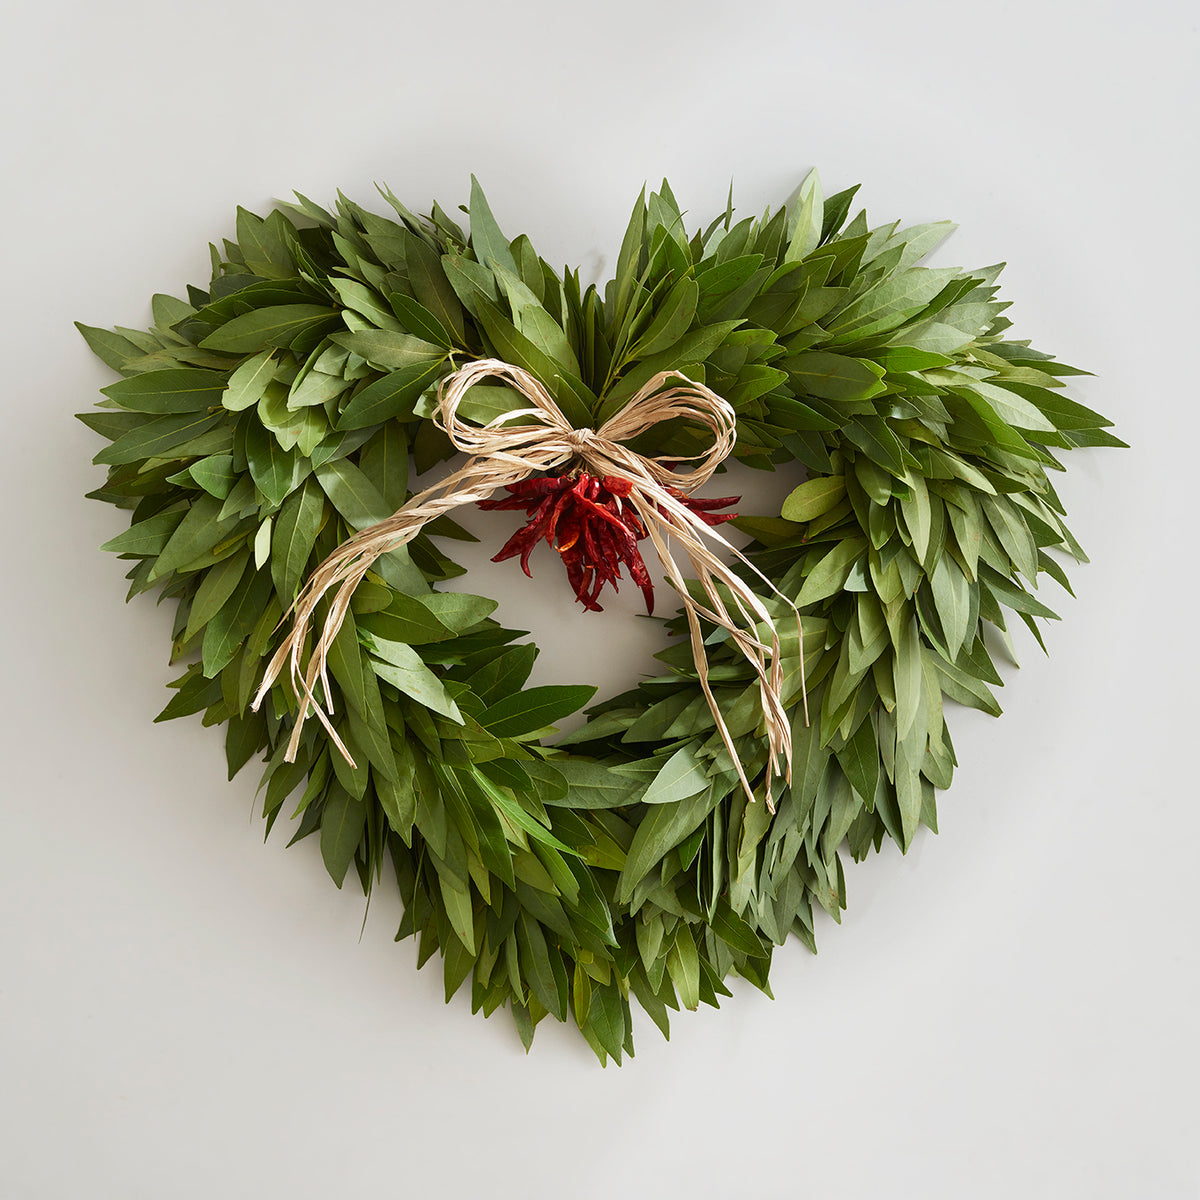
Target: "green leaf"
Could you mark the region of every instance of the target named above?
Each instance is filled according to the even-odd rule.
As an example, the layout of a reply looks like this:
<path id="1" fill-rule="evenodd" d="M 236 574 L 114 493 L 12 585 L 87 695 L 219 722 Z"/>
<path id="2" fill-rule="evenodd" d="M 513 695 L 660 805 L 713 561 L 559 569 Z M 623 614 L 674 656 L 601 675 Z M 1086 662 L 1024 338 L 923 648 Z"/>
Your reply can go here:
<path id="1" fill-rule="evenodd" d="M 294 447 L 286 452 L 273 435 L 257 423 L 251 423 L 247 428 L 245 442 L 247 460 L 250 474 L 256 486 L 271 506 L 280 505 L 288 494 L 298 485 L 302 470 L 307 470 L 307 465 Z"/>
<path id="2" fill-rule="evenodd" d="M 120 465 L 168 455 L 175 448 L 184 446 L 215 427 L 224 419 L 220 414 L 186 413 L 154 417 L 119 438 L 93 457 L 95 464 Z"/>
<path id="3" fill-rule="evenodd" d="M 588 1026 L 583 1030 L 586 1037 L 590 1032 L 596 1041 L 588 1040 L 604 1064 L 603 1053 L 610 1054 L 619 1065 L 622 1049 L 629 1046 L 628 1022 L 629 1018 L 629 1005 L 616 986 L 594 988 L 590 1009 Z"/>
<path id="4" fill-rule="evenodd" d="M 491 269 L 460 253 L 447 253 L 442 256 L 440 261 L 442 270 L 462 305 L 472 316 L 477 318 L 481 303 L 498 304 L 500 297 L 494 274 Z"/>
<path id="5" fill-rule="evenodd" d="M 205 627 L 202 649 L 203 668 L 206 676 L 214 676 L 231 661 L 238 648 L 250 635 L 262 615 L 271 591 L 270 575 L 264 571 L 247 571 L 232 595 L 219 612 Z"/>
<path id="6" fill-rule="evenodd" d="M 704 768 L 689 747 L 684 746 L 668 759 L 656 775 L 649 787 L 641 797 L 641 802 L 645 804 L 666 804 L 685 799 L 704 789 L 708 783 Z"/>
<path id="7" fill-rule="evenodd" d="M 792 217 L 789 221 L 791 232 L 789 244 L 782 261 L 788 263 L 802 260 L 816 248 L 820 240 L 824 216 L 823 192 L 817 171 L 812 169 L 800 187 L 792 203 Z"/>
<path id="8" fill-rule="evenodd" d="M 775 546 L 784 543 L 790 543 L 801 533 L 800 526 L 795 522 L 779 518 L 755 516 L 740 516 L 730 523 L 733 527 L 753 537 L 766 546 Z"/>
<path id="9" fill-rule="evenodd" d="M 849 538 L 840 542 L 817 562 L 806 578 L 796 601 L 797 607 L 802 609 L 839 592 L 846 584 L 853 566 L 866 549 L 866 540 L 861 538 Z"/>
<path id="10" fill-rule="evenodd" d="M 862 721 L 857 730 L 842 750 L 836 752 L 837 759 L 855 791 L 869 804 L 874 800 L 880 769 L 880 761 L 873 723 L 869 717 Z M 839 836 L 835 842 L 841 842 Z"/>
<path id="11" fill-rule="evenodd" d="M 271 562 L 271 574 L 280 599 L 287 607 L 294 600 L 304 576 L 324 514 L 324 496 L 314 480 L 307 478 L 301 488 L 287 497 L 276 519 Z"/>
<path id="12" fill-rule="evenodd" d="M 278 376 L 280 364 L 275 351 L 266 350 L 248 359 L 231 374 L 221 402 L 230 411 L 242 411 L 258 403 L 268 386 Z"/>
<path id="13" fill-rule="evenodd" d="M 581 373 L 578 360 L 564 329 L 544 307 L 529 287 L 513 273 L 502 268 L 496 268 L 496 276 L 508 299 L 515 327 L 545 355 L 562 366 L 571 375 L 578 377 Z"/>
<path id="14" fill-rule="evenodd" d="M 1037 572 L 1036 542 L 1020 512 L 1006 497 L 1000 495 L 982 506 L 988 521 L 1004 549 L 1017 569 L 1031 583 L 1035 583 Z"/>
<path id="15" fill-rule="evenodd" d="M 206 411 L 210 408 L 221 403 L 221 394 L 225 387 L 224 377 L 212 371 L 188 368 L 175 368 L 163 370 L 150 371 L 122 380 L 101 390 L 107 396 L 125 410 L 149 413 L 157 415 Z"/>
<path id="16" fill-rule="evenodd" d="M 816 722 L 806 723 L 803 705 L 797 705 L 793 712 L 791 725 L 793 748 L 793 781 L 790 789 L 798 825 L 810 814 L 815 802 L 820 781 L 824 774 L 829 757 L 829 750 L 822 743 L 821 732 Z M 815 713 L 820 711 L 821 692 L 809 693 L 809 707 Z"/>
<path id="17" fill-rule="evenodd" d="M 313 368 L 301 373 L 293 383 L 287 395 L 286 406 L 292 412 L 323 405 L 338 397 L 352 386 L 352 381 L 339 374 L 332 374 Z"/>
<path id="18" fill-rule="evenodd" d="M 783 364 L 798 391 L 802 393 L 836 401 L 861 400 L 878 395 L 886 389 L 881 380 L 883 369 L 870 361 L 824 351 L 810 351 L 784 359 Z"/>
<path id="19" fill-rule="evenodd" d="M 852 443 L 862 449 L 870 459 L 898 478 L 903 478 L 905 471 L 903 452 L 896 436 L 881 418 L 874 416 L 864 416 L 848 420 L 843 427 L 844 434 Z"/>
<path id="20" fill-rule="evenodd" d="M 337 427 L 340 431 L 364 428 L 398 418 L 411 416 L 414 402 L 424 392 L 435 384 L 445 371 L 444 359 L 431 360 L 423 359 L 393 371 L 352 395 L 338 419 Z"/>
<path id="21" fill-rule="evenodd" d="M 683 278 L 676 283 L 659 309 L 649 327 L 629 352 L 630 358 L 644 358 L 672 348 L 689 329 L 695 316 L 699 295 L 699 287 L 693 278 Z"/>
<path id="22" fill-rule="evenodd" d="M 221 686 L 219 680 L 208 680 L 202 675 L 198 664 L 194 664 L 187 669 L 184 676 L 169 686 L 179 689 L 173 698 L 154 720 L 158 723 L 200 711 L 221 700 Z"/>
<path id="23" fill-rule="evenodd" d="M 596 687 L 585 685 L 535 687 L 507 696 L 487 708 L 480 718 L 480 723 L 498 737 L 516 737 L 538 731 L 577 711 L 585 705 L 595 693 Z"/>
<path id="24" fill-rule="evenodd" d="M 620 774 L 612 770 L 610 765 L 579 757 L 574 756 L 564 759 L 552 759 L 553 766 L 567 779 L 569 793 L 562 801 L 547 801 L 552 804 L 560 803 L 573 809 L 590 810 L 616 808 L 638 803 L 651 778 Z"/>
<path id="25" fill-rule="evenodd" d="M 1055 426 L 1036 406 L 1015 393 L 984 381 L 974 380 L 955 390 L 978 408 L 981 400 L 1000 419 L 1017 429 L 1048 432 L 1054 430 Z"/>
<path id="26" fill-rule="evenodd" d="M 241 580 L 250 557 L 250 549 L 242 549 L 236 554 L 218 563 L 204 575 L 192 603 L 184 636 L 186 642 L 217 615 L 233 594 Z"/>
<path id="27" fill-rule="evenodd" d="M 424 305 L 418 301 L 399 293 L 393 292 L 388 295 L 389 303 L 404 327 L 409 332 L 426 341 L 448 350 L 453 344 L 451 336 L 441 321 Z"/>
<path id="28" fill-rule="evenodd" d="M 906 851 L 919 825 L 922 802 L 922 787 L 918 762 L 914 762 L 905 745 L 901 744 L 897 746 L 895 770 L 897 802 L 901 819 L 901 848 Z"/>
<path id="29" fill-rule="evenodd" d="M 362 627 L 382 638 L 412 645 L 440 642 L 459 635 L 483 621 L 496 607 L 496 601 L 463 593 L 442 593 L 432 592 L 422 595 L 408 595 L 396 591 L 385 610 L 365 615 L 361 620 Z"/>
<path id="30" fill-rule="evenodd" d="M 574 858 L 581 857 L 580 853 L 553 835 L 547 827 L 543 825 L 481 773 L 476 773 L 475 778 L 488 795 L 492 803 L 507 817 L 510 822 L 544 845 L 551 847 Z"/>
<path id="31" fill-rule="evenodd" d="M 144 351 L 127 338 L 113 331 L 85 325 L 79 322 L 74 322 L 76 328 L 84 338 L 92 352 L 112 369 L 124 372 L 129 363 L 143 356 Z"/>
<path id="32" fill-rule="evenodd" d="M 531 990 L 548 1012 L 556 1014 L 560 1020 L 566 1020 L 566 995 L 559 996 L 556 978 L 550 962 L 550 954 L 541 924 L 526 913 L 522 913 L 517 928 L 523 972 Z"/>
<path id="33" fill-rule="evenodd" d="M 336 319 L 336 311 L 330 308 L 309 304 L 287 304 L 254 309 L 230 320 L 203 339 L 199 345 L 203 348 L 234 354 L 256 353 L 267 348 L 289 346 L 300 335 Z"/>
<path id="34" fill-rule="evenodd" d="M 931 589 L 939 620 L 946 637 L 948 653 L 952 661 L 956 659 L 968 632 L 970 613 L 970 584 L 950 555 L 944 554 L 939 557 L 930 579 Z"/>
<path id="35" fill-rule="evenodd" d="M 127 530 L 103 544 L 99 549 L 112 553 L 154 557 L 160 554 L 185 515 L 185 510 L 177 508 L 154 515 L 133 525 Z"/>
<path id="36" fill-rule="evenodd" d="M 360 452 L 358 462 L 359 468 L 378 490 L 386 506 L 394 510 L 402 507 L 408 493 L 409 453 L 408 437 L 403 426 L 394 422 L 389 422 L 366 443 Z"/>
<path id="37" fill-rule="evenodd" d="M 921 641 L 916 618 L 910 617 L 895 647 L 894 678 L 896 697 L 896 731 L 898 740 L 904 741 L 913 727 L 921 708 L 921 694 L 923 673 Z"/>
<path id="38" fill-rule="evenodd" d="M 910 496 L 901 500 L 901 512 L 912 539 L 913 550 L 918 560 L 924 562 L 927 556 L 932 528 L 932 514 L 928 488 L 925 480 L 920 474 L 911 471 L 906 474 L 905 479 L 909 486 Z"/>
<path id="39" fill-rule="evenodd" d="M 329 668 L 350 709 L 365 713 L 367 709 L 366 682 L 363 661 L 354 614 L 349 612 L 330 645 L 328 656 Z M 362 795 L 361 788 L 355 794 Z"/>
<path id="40" fill-rule="evenodd" d="M 472 629 L 497 609 L 497 602 L 489 598 L 466 593 L 452 592 L 434 592 L 417 598 L 441 622 L 457 634 Z"/>
<path id="41" fill-rule="evenodd" d="M 345 459 L 338 459 L 316 468 L 315 477 L 335 508 L 353 529 L 360 530 L 384 520 L 392 515 L 393 511 L 364 473 Z"/>
<path id="42" fill-rule="evenodd" d="M 433 673 L 411 646 L 383 639 L 365 631 L 360 631 L 360 639 L 373 658 L 372 667 L 378 678 L 391 684 L 429 709 L 460 724 L 463 720 L 462 715 L 440 679 Z"/>
<path id="43" fill-rule="evenodd" d="M 613 316 L 618 325 L 624 316 L 637 278 L 645 233 L 646 217 L 645 186 L 634 206 L 618 255 L 616 271 L 612 282 Z"/>
<path id="44" fill-rule="evenodd" d="M 456 636 L 456 632 L 437 617 L 425 602 L 433 596 L 411 596 L 396 592 L 385 610 L 363 615 L 360 619 L 360 627 L 383 639 L 411 645 L 417 645 L 443 641 Z"/>
<path id="45" fill-rule="evenodd" d="M 677 990 L 680 1002 L 690 1011 L 698 1008 L 700 1001 L 700 962 L 694 939 L 686 922 L 680 922 L 667 962 L 668 972 Z"/>
<path id="46" fill-rule="evenodd" d="M 330 341 L 356 354 L 378 370 L 392 372 L 419 365 L 425 368 L 442 363 L 447 353 L 440 347 L 407 333 L 384 330 L 367 330 L 359 332 L 332 334 Z"/>
<path id="47" fill-rule="evenodd" d="M 986 564 L 981 562 L 979 566 L 979 580 L 998 602 L 1018 612 L 1053 620 L 1059 619 L 1058 614 L 1022 588 L 1016 580 L 1004 576 Z"/>
<path id="48" fill-rule="evenodd" d="M 888 347 L 876 352 L 873 357 L 888 373 L 899 373 L 919 371 L 938 368 L 950 365 L 954 360 L 948 356 L 901 345 Z"/>
<path id="49" fill-rule="evenodd" d="M 154 567 L 153 577 L 160 578 L 177 569 L 191 566 L 203 556 L 209 554 L 228 537 L 237 522 L 236 517 L 220 521 L 221 502 L 208 495 L 201 495 L 194 501 L 161 553 Z"/>
<path id="50" fill-rule="evenodd" d="M 410 236 L 406 241 L 406 260 L 410 282 L 417 299 L 439 322 L 460 346 L 465 343 L 465 329 L 463 308 L 443 269 L 440 255 L 423 240 Z M 437 342 L 437 338 L 429 338 L 433 342 Z"/>
<path id="51" fill-rule="evenodd" d="M 577 962 L 574 971 L 572 986 L 572 1008 L 576 1020 L 582 1027 L 586 1022 L 590 1006 L 592 987 L 590 978 L 584 970 L 582 964 Z"/>
<path id="52" fill-rule="evenodd" d="M 472 175 L 469 211 L 471 231 L 471 243 L 480 264 L 489 267 L 494 264 L 518 275 L 517 265 L 512 256 L 507 239 L 502 234 L 494 217 L 478 180 Z"/>
<path id="53" fill-rule="evenodd" d="M 503 698 L 520 690 L 528 678 L 537 656 L 537 647 L 532 645 L 521 645 L 510 649 L 492 658 L 470 677 L 469 683 L 473 692 L 485 705 L 497 702 Z"/>
<path id="54" fill-rule="evenodd" d="M 225 500 L 232 490 L 237 478 L 232 469 L 232 456 L 227 454 L 209 456 L 192 463 L 188 470 L 191 477 L 202 489 L 218 499 Z"/>
<path id="55" fill-rule="evenodd" d="M 736 952 L 745 956 L 757 958 L 769 957 L 761 939 L 753 926 L 744 918 L 731 910 L 727 902 L 719 902 L 713 914 L 711 926 L 720 938 Z"/>
<path id="56" fill-rule="evenodd" d="M 904 246 L 904 250 L 897 266 L 898 271 L 907 270 L 943 242 L 957 227 L 953 222 L 943 220 L 905 228 L 896 233 L 890 241 Z"/>
<path id="57" fill-rule="evenodd" d="M 359 315 L 379 329 L 399 329 L 399 325 L 390 309 L 373 289 L 355 280 L 335 277 L 330 277 L 329 282 L 344 306 Z"/>
<path id="58" fill-rule="evenodd" d="M 956 269 L 913 268 L 898 275 L 885 278 L 844 309 L 829 324 L 830 334 L 847 341 L 852 333 L 856 338 L 895 327 L 909 317 L 921 312 L 958 274 Z"/>
<path id="59" fill-rule="evenodd" d="M 396 767 L 395 780 L 386 779 L 381 773 L 375 779 L 376 793 L 389 824 L 407 843 L 411 841 L 411 832 L 416 810 L 416 798 L 414 778 L 415 770 L 414 751 L 403 737 L 392 740 L 392 751 Z"/>
<path id="60" fill-rule="evenodd" d="M 106 408 L 75 415 L 86 427 L 111 442 L 126 434 L 142 428 L 147 422 L 148 418 L 143 414 L 120 411 Z"/>
<path id="61" fill-rule="evenodd" d="M 1025 384 L 1007 379 L 998 381 L 1005 390 L 1031 401 L 1061 430 L 1076 430 L 1095 429 L 1111 426 L 1111 421 L 1090 409 L 1046 388 Z"/>
<path id="62" fill-rule="evenodd" d="M 281 212 L 274 212 L 265 220 L 239 206 L 237 210 L 236 230 L 238 243 L 248 268 L 261 277 L 273 279 L 285 279 L 295 275 L 295 265 L 282 232 L 290 227 Z"/>
<path id="63" fill-rule="evenodd" d="M 808 480 L 793 490 L 783 502 L 781 515 L 785 520 L 797 522 L 809 522 L 833 509 L 844 497 L 846 489 L 844 476 L 828 476 Z"/>
<path id="64" fill-rule="evenodd" d="M 437 872 L 440 891 L 447 916 L 456 935 L 469 952 L 473 955 L 477 952 L 476 945 L 473 912 L 469 886 L 457 879 L 444 869 Z"/>
<path id="65" fill-rule="evenodd" d="M 618 882 L 617 893 L 618 902 L 624 904 L 629 902 L 637 885 L 664 856 L 696 829 L 716 805 L 724 793 L 714 785 L 704 791 L 686 799 L 672 803 L 652 806 L 637 828 L 627 854 L 625 867 Z"/>
<path id="66" fill-rule="evenodd" d="M 339 783 L 335 781 L 330 784 L 329 792 L 321 815 L 320 846 L 323 861 L 330 876 L 338 887 L 342 886 L 345 876 L 358 848 L 366 822 L 367 806 L 363 801 L 355 798 Z"/>

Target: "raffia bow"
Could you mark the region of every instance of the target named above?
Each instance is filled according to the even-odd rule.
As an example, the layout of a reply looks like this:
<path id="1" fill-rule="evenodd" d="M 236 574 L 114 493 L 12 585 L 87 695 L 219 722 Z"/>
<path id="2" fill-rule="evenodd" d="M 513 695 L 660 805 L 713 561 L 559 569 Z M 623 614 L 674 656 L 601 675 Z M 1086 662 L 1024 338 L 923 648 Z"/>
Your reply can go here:
<path id="1" fill-rule="evenodd" d="M 474 361 L 449 375 L 439 386 L 436 421 L 457 449 L 472 456 L 464 467 L 411 498 L 392 516 L 350 537 L 319 565 L 293 602 L 294 626 L 271 659 L 252 707 L 256 710 L 286 665 L 299 706 L 285 758 L 294 762 L 309 704 L 344 758 L 354 762 L 313 692 L 320 679 L 326 706 L 332 712 L 326 658 L 348 611 L 353 593 L 378 557 L 411 541 L 429 521 L 457 507 L 486 499 L 496 490 L 578 458 L 591 473 L 627 479 L 633 486 L 625 502 L 633 505 L 686 612 L 699 682 L 748 798 L 754 796 L 710 684 L 700 617 L 725 630 L 754 669 L 759 684 L 768 748 L 766 795 L 770 805 L 770 782 L 782 757 L 784 778 L 791 783 L 792 750 L 790 725 L 783 706 L 780 640 L 770 614 L 760 598 L 705 545 L 706 538 L 748 566 L 774 591 L 773 586 L 731 545 L 668 491 L 669 486 L 687 492 L 704 484 L 735 446 L 736 416 L 728 401 L 676 371 L 657 373 L 600 430 L 574 429 L 543 385 L 527 371 L 493 358 Z M 683 417 L 708 428 L 714 441 L 707 452 L 693 456 L 646 458 L 623 445 L 657 423 Z M 510 384 L 530 406 L 505 413 L 482 427 L 463 420 L 457 410 L 467 390 L 489 377 Z M 684 550 L 708 604 L 693 599 L 667 542 L 673 540 Z M 302 649 L 319 602 L 336 588 L 306 667 L 301 666 Z M 731 613 L 718 585 L 728 592 L 737 615 Z M 770 632 L 767 641 L 758 636 L 762 625 Z M 799 650 L 803 694 L 803 644 Z M 672 470 L 681 463 L 692 463 L 690 469 Z M 664 388 L 669 378 L 683 381 Z"/>

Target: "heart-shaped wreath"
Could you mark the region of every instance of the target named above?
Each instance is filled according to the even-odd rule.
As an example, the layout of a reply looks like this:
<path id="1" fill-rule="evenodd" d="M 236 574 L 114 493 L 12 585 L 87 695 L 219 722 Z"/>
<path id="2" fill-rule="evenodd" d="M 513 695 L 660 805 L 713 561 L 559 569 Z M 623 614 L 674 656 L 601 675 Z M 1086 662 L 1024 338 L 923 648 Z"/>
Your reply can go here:
<path id="1" fill-rule="evenodd" d="M 191 658 L 160 720 L 203 711 L 206 724 L 225 723 L 229 776 L 262 754 L 267 832 L 287 802 L 299 824 L 293 841 L 319 831 L 322 858 L 338 887 L 353 864 L 368 895 L 390 861 L 406 910 L 397 938 L 418 934 L 420 963 L 441 951 L 448 999 L 469 978 L 474 1010 L 509 1006 L 526 1046 L 544 1015 L 573 1019 L 602 1062 L 632 1052 L 631 995 L 666 1034 L 668 1009 L 717 1003 L 732 972 L 766 990 L 772 951 L 792 932 L 812 948 L 814 905 L 837 917 L 846 901 L 840 847 L 859 860 L 889 836 L 906 849 L 921 823 L 935 829 L 935 790 L 949 786 L 956 759 L 942 713 L 944 698 L 999 714 L 988 631 L 1004 640 L 1007 608 L 1032 629 L 1054 614 L 1030 592 L 1042 571 L 1068 586 L 1054 549 L 1082 559 L 1047 473 L 1059 449 L 1119 444 L 1102 417 L 1061 395 L 1061 377 L 1082 373 L 1006 336 L 993 268 L 970 272 L 917 265 L 950 225 L 869 228 L 862 212 L 846 223 L 855 188 L 824 199 L 815 172 L 779 212 L 734 222 L 732 207 L 691 237 L 669 187 L 637 201 L 612 279 L 602 293 L 548 267 L 525 236 L 509 242 L 474 184 L 468 236 L 440 207 L 419 219 L 385 190 L 394 218 L 340 200 L 332 214 L 303 198 L 263 219 L 239 209 L 236 241 L 214 249 L 211 286 L 153 300 L 153 330 L 80 328 L 94 352 L 124 376 L 82 420 L 111 443 L 95 457 L 110 473 L 94 497 L 132 510 L 132 526 L 105 547 L 132 561 L 130 596 L 154 587 L 177 601 L 172 658 Z M 538 650 L 489 618 L 495 602 L 434 586 L 460 573 L 442 544 L 467 535 L 449 513 L 476 500 L 528 518 L 495 557 L 529 556 L 539 539 L 557 548 L 576 596 L 589 609 L 625 569 L 651 601 L 641 546 L 651 543 L 685 604 L 667 629 L 692 635 L 659 654 L 665 673 L 589 710 L 586 724 L 548 745 L 553 725 L 592 698 L 592 686 L 524 687 Z M 735 519 L 753 540 L 735 570 L 706 546 L 732 501 L 691 495 L 727 454 L 759 469 L 801 463 L 809 475 L 775 514 Z M 424 473 L 459 448 L 474 456 L 442 485 L 409 495 L 409 462 Z M 681 547 L 696 577 L 688 583 L 670 556 Z"/>

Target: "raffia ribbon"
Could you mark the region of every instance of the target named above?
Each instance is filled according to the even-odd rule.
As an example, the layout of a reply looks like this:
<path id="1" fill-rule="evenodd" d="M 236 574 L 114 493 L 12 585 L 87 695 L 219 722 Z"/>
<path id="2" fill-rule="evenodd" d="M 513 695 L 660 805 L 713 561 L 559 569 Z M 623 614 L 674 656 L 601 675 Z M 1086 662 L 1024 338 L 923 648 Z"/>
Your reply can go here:
<path id="1" fill-rule="evenodd" d="M 299 706 L 285 758 L 294 762 L 309 704 L 347 762 L 355 763 L 313 692 L 320 679 L 327 709 L 332 713 L 326 658 L 346 616 L 355 589 L 380 556 L 413 540 L 428 522 L 460 506 L 483 500 L 502 487 L 578 458 L 592 474 L 624 478 L 634 485 L 625 502 L 633 504 L 661 561 L 665 576 L 681 597 L 688 622 L 699 682 L 748 798 L 755 798 L 710 684 L 700 617 L 727 631 L 758 677 L 768 748 L 766 795 L 770 806 L 770 782 L 782 757 L 784 778 L 791 783 L 792 752 L 790 724 L 783 706 L 780 640 L 770 614 L 760 598 L 705 545 L 706 538 L 749 567 L 773 592 L 777 590 L 733 546 L 667 491 L 668 486 L 688 492 L 706 482 L 736 443 L 736 416 L 730 404 L 708 388 L 673 370 L 657 373 L 600 430 L 574 429 L 543 385 L 527 371 L 493 358 L 469 363 L 441 381 L 435 420 L 458 450 L 472 456 L 464 467 L 411 498 L 392 516 L 350 537 L 320 564 L 296 597 L 292 629 L 271 659 L 252 707 L 256 710 L 286 665 Z M 708 428 L 714 438 L 710 450 L 694 456 L 646 458 L 623 445 L 657 423 L 683 417 Z M 529 402 L 529 407 L 508 412 L 481 427 L 457 415 L 466 391 L 489 377 L 508 383 Z M 332 590 L 333 598 L 306 667 L 301 664 L 302 649 L 319 603 Z M 693 599 L 667 542 L 674 540 L 684 551 L 708 604 Z M 717 587 L 722 584 L 733 600 L 734 615 Z M 799 649 L 803 693 L 803 634 Z M 770 640 L 761 639 L 757 630 L 765 624 Z M 685 470 L 670 469 L 681 463 L 695 464 Z"/>

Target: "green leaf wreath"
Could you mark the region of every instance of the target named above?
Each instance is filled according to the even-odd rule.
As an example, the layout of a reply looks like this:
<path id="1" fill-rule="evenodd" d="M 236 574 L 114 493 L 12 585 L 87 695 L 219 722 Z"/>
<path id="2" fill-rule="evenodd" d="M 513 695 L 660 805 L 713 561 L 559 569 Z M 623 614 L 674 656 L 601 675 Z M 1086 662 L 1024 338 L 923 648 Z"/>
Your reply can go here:
<path id="1" fill-rule="evenodd" d="M 1104 418 L 1062 395 L 1062 377 L 1083 373 L 1007 336 L 995 267 L 969 272 L 918 265 L 952 226 L 869 227 L 850 189 L 825 199 L 815 172 L 781 210 L 735 222 L 732 207 L 690 236 L 670 187 L 639 199 L 604 293 L 541 260 L 528 237 L 504 237 L 475 183 L 467 233 L 439 207 L 419 219 L 386 190 L 387 217 L 340 198 L 332 214 L 303 197 L 263 218 L 239 209 L 236 240 L 212 249 L 212 283 L 181 298 L 154 296 L 152 330 L 79 328 L 95 353 L 123 376 L 81 420 L 110 443 L 94 458 L 109 474 L 92 496 L 131 511 L 131 526 L 104 547 L 131 561 L 129 596 L 154 588 L 177 602 L 171 658 L 188 661 L 159 720 L 202 712 L 206 724 L 223 724 L 230 777 L 260 756 L 267 832 L 284 809 L 298 822 L 293 841 L 318 833 L 325 866 L 339 888 L 352 866 L 367 893 L 393 873 L 406 910 L 397 937 L 417 936 L 420 964 L 441 953 L 447 999 L 468 983 L 474 1011 L 509 1007 L 526 1047 L 544 1016 L 573 1021 L 602 1062 L 633 1052 L 631 999 L 667 1034 L 669 1011 L 717 1003 L 734 973 L 766 991 L 772 952 L 793 933 L 814 950 L 814 910 L 839 918 L 846 893 L 840 850 L 859 861 L 889 837 L 906 850 L 921 824 L 936 830 L 935 791 L 949 786 L 956 760 L 943 709 L 946 698 L 998 715 L 992 648 L 1014 614 L 1035 633 L 1054 613 L 1033 593 L 1042 572 L 1068 587 L 1056 550 L 1082 561 L 1048 474 L 1062 449 L 1121 445 Z M 353 533 L 389 516 L 407 500 L 410 462 L 422 473 L 454 452 L 433 416 L 439 382 L 462 364 L 490 356 L 530 371 L 578 427 L 598 426 L 661 370 L 676 370 L 723 396 L 737 412 L 736 459 L 759 469 L 801 463 L 808 476 L 776 513 L 739 516 L 754 566 L 803 613 L 803 674 L 796 631 L 780 621 L 794 778 L 755 803 L 744 795 L 682 639 L 659 654 L 663 674 L 589 709 L 586 724 L 555 740 L 553 726 L 593 698 L 592 686 L 525 687 L 538 649 L 491 619 L 493 600 L 436 587 L 461 573 L 445 546 L 470 535 L 446 516 L 379 561 L 361 585 L 328 657 L 334 726 L 358 765 L 351 767 L 316 721 L 306 724 L 294 763 L 283 756 L 298 704 L 281 682 L 257 713 L 249 705 L 298 591 L 315 566 Z M 767 765 L 757 681 L 723 630 L 709 636 L 710 682 L 744 768 L 761 783 Z M 698 431 L 676 420 L 642 435 L 641 454 L 696 454 Z M 484 424 L 522 403 L 506 386 L 473 387 L 462 410 Z M 784 599 L 762 596 L 781 619 Z"/>

